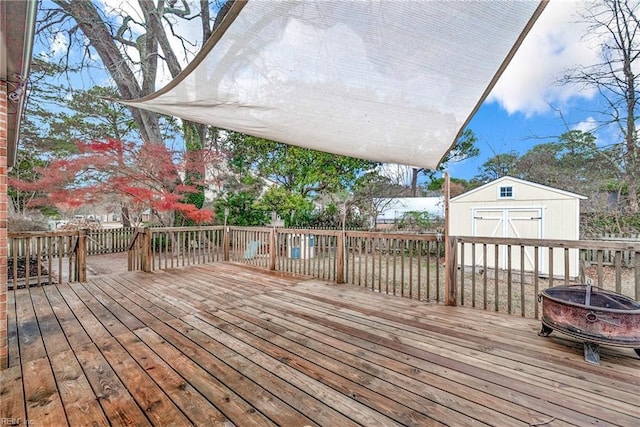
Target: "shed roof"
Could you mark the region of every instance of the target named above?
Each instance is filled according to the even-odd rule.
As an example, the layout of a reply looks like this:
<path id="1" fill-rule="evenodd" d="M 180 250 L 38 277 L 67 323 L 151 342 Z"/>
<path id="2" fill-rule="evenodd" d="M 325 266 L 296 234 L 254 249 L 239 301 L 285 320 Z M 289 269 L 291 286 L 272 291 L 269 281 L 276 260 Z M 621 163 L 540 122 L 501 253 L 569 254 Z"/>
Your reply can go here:
<path id="1" fill-rule="evenodd" d="M 556 188 L 513 177 L 508 176 L 504 176 L 467 192 L 457 196 L 451 199 L 450 202 L 453 202 L 461 200 L 471 195 L 502 183 L 506 181 L 510 181 L 537 188 L 543 190 L 582 200 L 589 199 L 585 196 L 581 195 Z"/>

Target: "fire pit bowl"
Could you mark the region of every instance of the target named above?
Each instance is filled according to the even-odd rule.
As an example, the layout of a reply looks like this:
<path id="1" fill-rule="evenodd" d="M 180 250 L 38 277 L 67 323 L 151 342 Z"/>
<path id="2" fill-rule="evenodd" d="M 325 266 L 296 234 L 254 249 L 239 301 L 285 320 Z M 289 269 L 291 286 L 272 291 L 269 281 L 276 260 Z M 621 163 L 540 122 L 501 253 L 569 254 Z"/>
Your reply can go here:
<path id="1" fill-rule="evenodd" d="M 542 328 L 538 335 L 547 337 L 554 330 L 584 341 L 584 350 L 585 360 L 591 363 L 599 364 L 599 344 L 606 345 L 633 348 L 640 357 L 640 303 L 623 295 L 597 287 L 589 285 L 575 285 L 571 286 L 558 286 L 546 289 L 539 294 L 538 298 L 542 303 Z"/>

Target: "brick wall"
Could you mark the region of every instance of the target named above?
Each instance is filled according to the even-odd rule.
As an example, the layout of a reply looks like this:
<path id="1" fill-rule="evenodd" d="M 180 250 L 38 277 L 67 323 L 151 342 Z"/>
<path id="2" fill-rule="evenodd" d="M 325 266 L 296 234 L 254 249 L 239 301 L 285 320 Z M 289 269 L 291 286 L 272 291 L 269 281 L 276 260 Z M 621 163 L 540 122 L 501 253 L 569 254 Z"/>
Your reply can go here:
<path id="1" fill-rule="evenodd" d="M 8 356 L 7 333 L 8 328 L 7 319 L 7 229 L 7 86 L 6 82 L 0 82 L 0 370 L 6 368 L 8 363 Z"/>

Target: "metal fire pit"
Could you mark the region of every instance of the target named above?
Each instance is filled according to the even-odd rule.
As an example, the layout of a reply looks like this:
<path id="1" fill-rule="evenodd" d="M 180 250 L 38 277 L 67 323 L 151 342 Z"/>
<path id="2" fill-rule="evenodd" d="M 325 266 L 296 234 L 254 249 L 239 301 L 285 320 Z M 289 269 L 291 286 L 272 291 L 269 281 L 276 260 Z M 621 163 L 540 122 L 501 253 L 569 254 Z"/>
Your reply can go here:
<path id="1" fill-rule="evenodd" d="M 600 359 L 599 350 L 599 344 L 632 348 L 640 357 L 640 303 L 623 295 L 590 285 L 575 285 L 573 286 L 558 286 L 546 289 L 538 295 L 538 300 L 542 302 L 542 328 L 538 335 L 546 337 L 555 330 L 573 337 L 584 340 L 584 355 L 587 362 L 598 364 Z"/>

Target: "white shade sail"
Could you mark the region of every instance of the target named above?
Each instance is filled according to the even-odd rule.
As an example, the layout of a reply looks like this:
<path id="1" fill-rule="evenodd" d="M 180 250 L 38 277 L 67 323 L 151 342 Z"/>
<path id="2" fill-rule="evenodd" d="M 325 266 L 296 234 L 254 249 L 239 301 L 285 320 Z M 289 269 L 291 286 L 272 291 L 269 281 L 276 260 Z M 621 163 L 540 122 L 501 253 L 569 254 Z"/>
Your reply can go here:
<path id="1" fill-rule="evenodd" d="M 537 1 L 271 1 L 249 0 L 245 3 L 236 2 L 226 20 L 188 68 L 165 88 L 143 99 L 124 102 L 132 106 L 298 146 L 365 159 L 434 169 L 454 143 L 456 138 L 488 93 L 545 4 Z"/>

